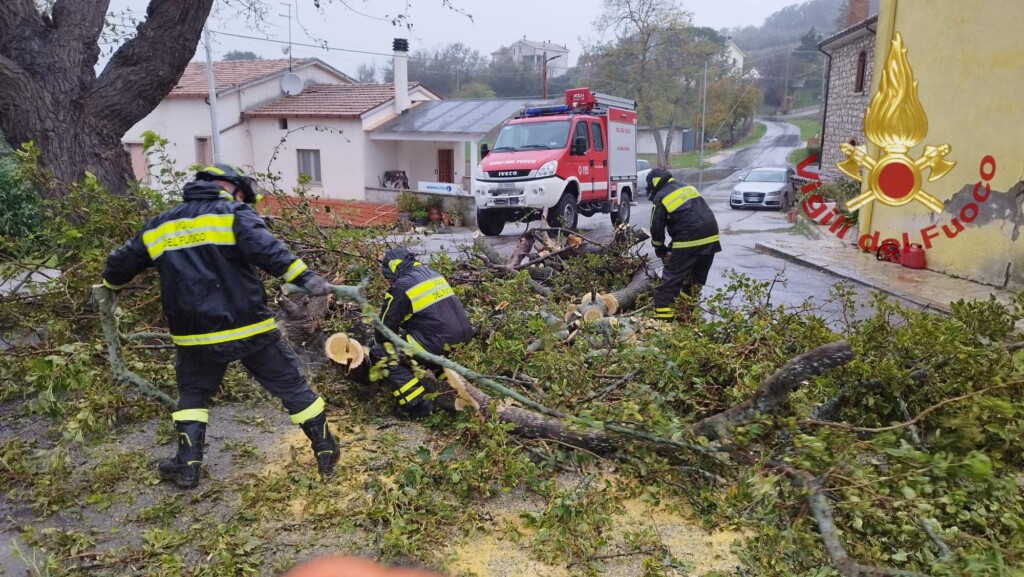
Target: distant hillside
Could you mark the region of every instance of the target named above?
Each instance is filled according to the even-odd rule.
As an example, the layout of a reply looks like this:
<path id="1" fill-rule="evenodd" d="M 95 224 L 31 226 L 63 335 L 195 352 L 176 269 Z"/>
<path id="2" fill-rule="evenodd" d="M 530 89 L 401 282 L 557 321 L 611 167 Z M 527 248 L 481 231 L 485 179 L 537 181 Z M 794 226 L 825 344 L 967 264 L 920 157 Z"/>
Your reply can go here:
<path id="1" fill-rule="evenodd" d="M 845 18 L 846 0 L 808 0 L 801 3 L 790 5 L 768 16 L 760 27 L 750 26 L 725 31 L 744 52 L 757 52 L 768 48 L 799 43 L 800 38 L 811 28 L 825 36 L 845 27 Z M 870 14 L 877 12 L 879 0 L 871 0 Z"/>

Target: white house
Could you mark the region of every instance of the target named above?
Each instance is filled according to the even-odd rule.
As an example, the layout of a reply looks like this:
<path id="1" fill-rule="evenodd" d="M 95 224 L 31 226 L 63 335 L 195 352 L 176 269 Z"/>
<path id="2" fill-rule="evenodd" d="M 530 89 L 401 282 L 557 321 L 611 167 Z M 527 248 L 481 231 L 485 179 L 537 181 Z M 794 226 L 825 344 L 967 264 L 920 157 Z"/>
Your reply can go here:
<path id="1" fill-rule="evenodd" d="M 729 39 L 726 44 L 728 61 L 727 64 L 733 68 L 731 72 L 741 76 L 743 72 L 745 55 L 733 41 Z"/>
<path id="2" fill-rule="evenodd" d="M 523 38 L 508 46 L 492 52 L 492 57 L 496 59 L 510 59 L 531 66 L 537 70 L 541 70 L 544 60 L 548 58 L 548 77 L 559 77 L 565 74 L 568 68 L 568 61 L 569 49 L 563 46 L 546 41 L 539 41 L 527 40 L 525 36 Z"/>
<path id="3" fill-rule="evenodd" d="M 384 188 L 385 172 L 403 171 L 414 190 L 417 182 L 461 182 L 466 161 L 463 141 L 407 140 L 371 140 L 372 130 L 424 101 L 439 100 L 438 96 L 419 84 L 407 82 L 406 42 L 396 40 L 396 84 L 361 84 L 317 59 L 293 60 L 289 71 L 289 60 L 230 61 L 214 62 L 221 159 L 257 171 L 277 174 L 281 189 L 290 190 L 298 181 L 300 172 L 310 176 L 311 192 L 324 198 L 365 200 L 368 190 Z M 155 110 L 128 131 L 122 140 L 131 153 L 137 176 L 144 181 L 153 178 L 160 167 L 147 167 L 141 144 L 143 131 L 151 130 L 169 140 L 168 152 L 178 170 L 213 162 L 206 63 L 192 62 L 178 84 Z M 296 90 L 293 74 L 299 76 L 301 90 Z M 285 84 L 293 94 L 285 94 Z"/>

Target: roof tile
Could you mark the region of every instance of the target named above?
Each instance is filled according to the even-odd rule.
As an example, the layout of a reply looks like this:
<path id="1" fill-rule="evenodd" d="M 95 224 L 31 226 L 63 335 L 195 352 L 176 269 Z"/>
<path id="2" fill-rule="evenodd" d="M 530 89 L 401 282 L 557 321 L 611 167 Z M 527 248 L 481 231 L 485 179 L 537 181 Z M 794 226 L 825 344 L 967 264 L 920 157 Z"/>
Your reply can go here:
<path id="1" fill-rule="evenodd" d="M 318 198 L 307 198 L 313 210 L 313 216 L 317 225 L 328 227 L 346 225 L 358 227 L 387 226 L 394 224 L 398 219 L 397 206 L 393 204 L 379 204 L 350 200 L 341 200 Z M 299 202 L 299 198 L 289 196 L 281 197 L 268 195 L 257 205 L 258 213 L 279 217 L 282 213 L 282 203 L 287 203 L 293 206 Z"/>
<path id="2" fill-rule="evenodd" d="M 329 118 L 358 118 L 364 113 L 394 98 L 394 86 L 391 82 L 383 84 L 363 84 L 331 85 L 315 84 L 307 86 L 300 94 L 293 96 L 285 96 L 267 104 L 245 113 L 247 117 Z M 410 83 L 410 89 L 417 87 L 419 83 Z"/>
<path id="3" fill-rule="evenodd" d="M 285 70 L 289 65 L 289 59 L 276 59 L 272 60 L 245 60 L 217 61 L 212 64 L 218 93 Z M 190 62 L 176 86 L 172 90 L 169 96 L 186 97 L 207 96 L 209 89 L 207 78 L 207 68 L 205 62 Z M 291 61 L 292 67 L 306 64 L 314 59 L 297 59 Z"/>

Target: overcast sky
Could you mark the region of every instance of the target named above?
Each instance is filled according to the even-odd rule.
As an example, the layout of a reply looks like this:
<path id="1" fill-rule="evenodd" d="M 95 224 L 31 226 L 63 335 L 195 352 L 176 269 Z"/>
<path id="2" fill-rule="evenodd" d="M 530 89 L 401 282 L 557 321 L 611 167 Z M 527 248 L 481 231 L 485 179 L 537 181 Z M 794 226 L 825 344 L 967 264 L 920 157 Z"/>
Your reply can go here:
<path id="1" fill-rule="evenodd" d="M 598 39 L 592 23 L 603 7 L 601 0 L 515 0 L 508 2 L 473 0 L 451 0 L 453 4 L 472 15 L 472 19 L 442 7 L 442 0 L 412 0 L 409 16 L 414 28 L 410 31 L 392 25 L 388 17 L 401 13 L 408 3 L 404 0 L 328 0 L 321 14 L 316 11 L 311 0 L 266 0 L 270 8 L 262 30 L 252 30 L 247 23 L 223 10 L 210 21 L 211 30 L 272 39 L 283 42 L 288 40 L 288 17 L 288 4 L 292 6 L 292 40 L 299 44 L 317 44 L 317 40 L 326 40 L 329 47 L 390 55 L 392 38 L 408 37 L 411 50 L 432 48 L 455 42 L 462 42 L 486 55 L 525 36 L 530 40 L 549 41 L 567 46 L 570 50 L 570 63 L 574 64 L 583 44 Z M 718 29 L 761 24 L 768 15 L 799 0 L 682 0 L 683 9 L 692 14 L 694 24 Z M 293 46 L 294 57 L 315 56 L 353 76 L 359 63 L 385 63 L 385 56 Z M 238 38 L 215 34 L 214 59 L 231 50 L 249 50 L 265 58 L 281 58 L 283 44 Z M 125 8 L 143 15 L 149 0 L 112 0 L 111 9 Z M 205 58 L 201 49 L 195 59 Z"/>

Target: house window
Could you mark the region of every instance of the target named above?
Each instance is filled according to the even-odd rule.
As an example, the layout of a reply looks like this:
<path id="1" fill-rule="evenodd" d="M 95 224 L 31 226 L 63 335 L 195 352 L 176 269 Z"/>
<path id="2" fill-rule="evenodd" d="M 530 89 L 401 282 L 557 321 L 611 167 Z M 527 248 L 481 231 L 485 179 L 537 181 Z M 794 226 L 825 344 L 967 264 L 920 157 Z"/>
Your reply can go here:
<path id="1" fill-rule="evenodd" d="M 596 122 L 592 122 L 591 125 L 593 135 L 594 151 L 603 151 L 604 149 L 603 136 L 600 128 L 600 124 Z"/>
<path id="2" fill-rule="evenodd" d="M 299 169 L 300 174 L 306 175 L 310 178 L 310 182 L 314 184 L 322 184 L 322 179 L 320 155 L 320 150 L 303 150 L 301 149 L 297 151 L 298 155 Z"/>
<path id="3" fill-rule="evenodd" d="M 195 138 L 196 156 L 196 162 L 203 167 L 213 165 L 213 154 L 209 138 Z"/>
<path id="4" fill-rule="evenodd" d="M 857 58 L 855 85 L 855 90 L 853 91 L 860 93 L 864 91 L 864 87 L 866 67 L 866 51 L 861 51 Z"/>
<path id="5" fill-rule="evenodd" d="M 283 130 L 287 130 L 288 128 L 288 119 L 286 118 L 280 118 L 279 121 L 279 128 Z"/>

